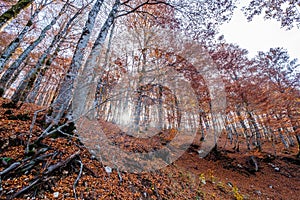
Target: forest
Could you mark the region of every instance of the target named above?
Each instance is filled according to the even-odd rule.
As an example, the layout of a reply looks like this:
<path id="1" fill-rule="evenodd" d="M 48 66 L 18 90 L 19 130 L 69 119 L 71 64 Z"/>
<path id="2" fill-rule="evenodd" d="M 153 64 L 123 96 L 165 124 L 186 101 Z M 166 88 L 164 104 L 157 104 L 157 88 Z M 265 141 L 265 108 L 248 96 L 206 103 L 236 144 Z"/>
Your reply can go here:
<path id="1" fill-rule="evenodd" d="M 220 26 L 230 21 L 238 4 L 238 0 L 58 0 L 0 0 L 0 199 L 238 199 L 296 199 L 300 193 L 300 65 L 298 59 L 290 57 L 288 50 L 281 47 L 270 47 L 269 51 L 260 51 L 254 56 L 250 56 L 248 51 L 235 44 L 228 43 L 220 31 Z M 249 21 L 261 15 L 266 20 L 277 20 L 279 26 L 287 31 L 300 28 L 300 2 L 291 0 L 279 1 L 251 0 L 241 9 Z"/>

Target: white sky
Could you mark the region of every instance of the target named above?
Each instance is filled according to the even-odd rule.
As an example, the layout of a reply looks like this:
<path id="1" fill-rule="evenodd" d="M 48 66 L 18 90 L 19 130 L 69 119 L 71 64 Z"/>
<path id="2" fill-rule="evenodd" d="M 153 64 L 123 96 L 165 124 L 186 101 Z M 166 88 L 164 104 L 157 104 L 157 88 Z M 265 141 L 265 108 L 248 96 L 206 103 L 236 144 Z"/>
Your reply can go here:
<path id="1" fill-rule="evenodd" d="M 295 27 L 291 30 L 285 30 L 284 28 L 280 28 L 280 23 L 275 20 L 268 20 L 264 21 L 263 15 L 255 16 L 252 22 L 248 22 L 241 10 L 237 8 L 230 22 L 225 24 L 221 26 L 220 31 L 224 36 L 226 41 L 230 43 L 238 44 L 241 48 L 247 49 L 249 52 L 250 58 L 257 54 L 257 51 L 267 51 L 273 47 L 282 47 L 288 50 L 288 52 L 291 58 L 297 58 L 300 63 L 300 30 Z"/>

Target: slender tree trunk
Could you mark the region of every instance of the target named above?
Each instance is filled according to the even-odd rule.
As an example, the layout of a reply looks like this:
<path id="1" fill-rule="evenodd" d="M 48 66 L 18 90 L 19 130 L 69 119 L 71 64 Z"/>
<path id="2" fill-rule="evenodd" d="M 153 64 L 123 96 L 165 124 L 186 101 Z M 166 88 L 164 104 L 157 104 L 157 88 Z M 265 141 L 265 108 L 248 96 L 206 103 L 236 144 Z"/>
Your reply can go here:
<path id="1" fill-rule="evenodd" d="M 28 32 L 29 28 L 32 26 L 34 18 L 35 18 L 44 7 L 44 5 L 40 5 L 31 16 L 24 28 L 22 30 L 20 34 L 8 45 L 2 53 L 0 57 L 0 70 L 2 70 L 5 65 L 7 61 L 16 50 L 19 45 L 27 32 Z"/>
<path id="2" fill-rule="evenodd" d="M 244 120 L 242 118 L 241 113 L 239 109 L 238 107 L 236 112 L 239 119 L 239 121 L 244 131 L 244 133 L 246 137 L 246 141 L 248 150 L 252 149 L 250 147 L 249 137 L 250 137 L 246 126 Z"/>
<path id="3" fill-rule="evenodd" d="M 204 112 L 202 112 L 199 117 L 200 117 L 199 121 L 200 120 L 197 132 L 199 134 L 201 134 L 200 141 L 204 141 L 205 137 L 205 133 L 204 131 L 205 127 L 203 125 L 205 116 Z"/>
<path id="4" fill-rule="evenodd" d="M 26 89 L 29 82 L 34 82 L 35 78 L 33 80 L 33 77 L 36 77 L 37 72 L 40 71 L 41 67 L 45 64 L 45 61 L 48 55 L 65 35 L 69 29 L 74 20 L 77 18 L 81 11 L 79 11 L 71 18 L 62 30 L 61 29 L 58 33 L 53 39 L 50 45 L 42 55 L 39 59 L 37 63 L 34 68 L 31 69 L 26 75 L 17 88 L 14 94 L 11 99 L 14 103 L 17 103 L 25 90 Z"/>
<path id="5" fill-rule="evenodd" d="M 262 127 L 263 133 L 264 138 L 268 138 L 267 137 L 269 138 L 269 134 L 270 135 L 267 130 L 267 127 L 265 126 L 267 126 L 264 121 L 262 117 L 259 115 L 257 115 L 257 118 L 260 125 Z"/>
<path id="6" fill-rule="evenodd" d="M 226 130 L 228 137 L 229 141 L 230 139 L 230 144 L 232 144 L 233 138 L 233 131 L 231 127 L 230 126 L 229 119 L 228 121 L 228 117 L 226 114 L 225 117 L 224 122 Z"/>
<path id="7" fill-rule="evenodd" d="M 59 48 L 56 48 L 56 49 L 53 54 L 52 54 L 50 58 L 47 59 L 44 65 L 39 72 L 36 79 L 35 80 L 34 85 L 32 87 L 31 91 L 28 92 L 28 95 L 26 95 L 26 102 L 31 103 L 35 103 L 36 99 L 41 88 L 42 84 L 43 77 L 44 77 L 46 72 L 49 68 L 54 60 L 55 60 L 58 55 L 59 51 Z"/>
<path id="8" fill-rule="evenodd" d="M 19 13 L 30 5 L 34 0 L 20 0 L 8 10 L 1 15 L 0 18 L 0 31 L 2 31 L 9 22 L 16 17 Z"/>
<path id="9" fill-rule="evenodd" d="M 135 128 L 137 131 L 140 124 L 140 117 L 142 109 L 142 98 L 141 100 L 142 95 L 140 90 L 137 91 L 137 96 L 138 96 L 135 108 L 135 112 L 134 117 L 135 115 L 134 124 L 136 126 Z"/>
<path id="10" fill-rule="evenodd" d="M 114 23 L 114 22 L 120 2 L 119 0 L 116 0 L 108 16 L 108 17 L 103 25 L 95 42 L 88 58 L 83 69 L 82 75 L 78 79 L 78 83 L 84 83 L 84 85 L 82 84 L 78 87 L 76 87 L 75 92 L 76 98 L 73 99 L 73 105 L 75 105 L 73 110 L 75 116 L 79 116 L 83 114 L 92 109 L 95 104 L 96 85 L 95 83 L 96 79 L 96 75 L 95 71 L 99 64 L 97 60 L 103 47 L 105 41 L 109 32 L 109 30 Z M 92 111 L 91 117 L 94 117 L 94 112 Z"/>
<path id="11" fill-rule="evenodd" d="M 104 0 L 97 0 L 88 15 L 88 18 L 84 27 L 80 38 L 77 44 L 73 57 L 68 73 L 65 77 L 59 90 L 58 95 L 54 101 L 52 107 L 53 111 L 51 116 L 54 120 L 53 123 L 56 124 L 62 116 L 63 114 L 68 108 L 73 95 L 72 90 L 74 86 L 74 82 L 78 74 L 78 72 L 82 64 L 84 53 L 90 39 L 91 34 L 94 27 L 95 21 L 98 14 L 102 5 Z"/>
<path id="12" fill-rule="evenodd" d="M 236 137 L 235 136 L 234 145 L 233 149 L 237 151 L 239 151 L 239 141 L 240 143 L 239 138 L 239 134 L 237 130 L 236 129 L 236 123 L 232 124 L 232 127 Z"/>
<path id="13" fill-rule="evenodd" d="M 158 95 L 158 128 L 161 130 L 163 127 L 163 102 L 162 98 L 163 94 L 163 89 L 161 85 L 159 83 L 158 90 L 159 88 Z"/>
<path id="14" fill-rule="evenodd" d="M 257 146 L 259 151 L 261 152 L 262 148 L 261 150 L 261 136 L 257 123 L 256 125 L 256 121 L 251 111 L 247 111 L 250 119 L 250 123 L 253 125 L 255 132 L 256 142 L 256 146 Z"/>
<path id="15" fill-rule="evenodd" d="M 103 98 L 107 89 L 107 84 L 104 84 L 103 80 L 102 79 L 102 74 L 101 74 L 99 79 L 98 80 L 96 89 L 96 93 L 95 97 L 96 105 L 98 112 L 96 113 L 96 117 L 99 117 L 99 109 L 101 109 L 101 105 L 103 101 Z M 110 34 L 108 42 L 107 49 L 105 53 L 105 57 L 104 61 L 103 68 L 106 69 L 109 58 L 109 56 L 111 48 L 112 40 L 114 32 L 115 27 L 115 23 L 113 23 Z"/>
<path id="16" fill-rule="evenodd" d="M 7 83 L 7 85 L 11 85 L 18 79 L 18 75 L 27 67 L 30 67 L 30 57 L 27 57 L 23 63 L 18 67 L 12 76 Z"/>
<path id="17" fill-rule="evenodd" d="M 62 8 L 58 15 L 52 19 L 51 23 L 45 27 L 42 31 L 40 35 L 32 44 L 28 46 L 25 50 L 13 64 L 7 69 L 3 75 L 0 80 L 0 87 L 3 88 L 9 88 L 10 86 L 11 85 L 7 85 L 8 81 L 15 71 L 28 56 L 31 52 L 46 36 L 46 32 L 51 29 L 61 15 L 63 15 L 68 5 L 68 1 Z"/>
<path id="18" fill-rule="evenodd" d="M 141 119 L 142 107 L 142 103 L 143 87 L 142 82 L 144 78 L 145 73 L 146 59 L 146 51 L 144 48 L 142 51 L 142 66 L 141 73 L 139 74 L 137 86 L 138 87 L 137 92 L 137 101 L 135 106 L 134 115 L 134 123 L 136 127 L 135 128 L 136 131 L 139 130 L 139 127 Z M 146 46 L 145 43 L 144 46 Z"/>
<path id="19" fill-rule="evenodd" d="M 51 80 L 51 77 L 49 77 L 45 82 L 45 86 L 43 88 L 41 93 L 38 97 L 36 101 L 38 105 L 44 106 L 48 106 L 53 102 L 53 98 L 56 96 L 61 83 L 61 81 L 59 78 L 56 85 L 51 85 L 53 86 L 49 87 L 48 86 Z M 49 94 L 49 98 L 47 98 L 47 94 Z"/>
<path id="20" fill-rule="evenodd" d="M 176 114 L 177 118 L 176 116 L 177 127 L 179 130 L 181 123 L 181 111 L 179 107 L 179 104 L 178 99 L 176 93 L 175 96 L 175 104 Z M 203 125 L 200 121 L 202 132 L 203 134 L 204 129 Z"/>
<path id="21" fill-rule="evenodd" d="M 288 106 L 287 113 L 291 123 L 292 127 L 293 130 L 298 144 L 298 151 L 297 158 L 300 158 L 300 139 L 299 122 L 299 113 L 295 112 L 296 113 L 296 117 L 295 114 L 294 116 L 292 110 Z M 298 114 L 298 119 L 297 117 Z"/>
<path id="22" fill-rule="evenodd" d="M 298 151 L 297 158 L 300 158 L 300 135 L 298 134 L 295 135 L 295 136 L 297 140 L 298 144 Z"/>
<path id="23" fill-rule="evenodd" d="M 289 144 L 288 143 L 284 137 L 282 133 L 283 131 L 283 129 L 282 128 L 278 128 L 279 136 L 286 149 L 287 149 L 289 148 Z"/>
<path id="24" fill-rule="evenodd" d="M 85 64 L 81 75 L 78 79 L 78 83 L 82 83 L 76 87 L 74 92 L 75 96 L 72 103 L 73 107 L 73 113 L 76 118 L 84 114 L 88 111 L 94 108 L 95 102 L 96 87 L 97 87 L 96 73 L 95 71 L 99 64 L 97 61 L 103 47 L 105 41 L 109 32 L 109 30 L 113 24 L 120 5 L 120 0 L 116 0 L 107 18 L 100 31 L 96 40 L 95 41 L 89 56 Z M 90 116 L 91 117 L 95 117 L 94 109 Z"/>

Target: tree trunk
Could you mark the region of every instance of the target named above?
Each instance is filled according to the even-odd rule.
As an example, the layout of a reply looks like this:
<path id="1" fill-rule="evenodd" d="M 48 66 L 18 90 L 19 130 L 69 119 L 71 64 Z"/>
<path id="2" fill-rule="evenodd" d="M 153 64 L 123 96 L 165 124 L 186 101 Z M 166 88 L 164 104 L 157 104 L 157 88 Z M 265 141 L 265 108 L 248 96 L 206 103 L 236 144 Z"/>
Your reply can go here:
<path id="1" fill-rule="evenodd" d="M 298 151 L 297 158 L 300 158 L 300 135 L 298 134 L 295 135 L 298 143 Z"/>
<path id="2" fill-rule="evenodd" d="M 244 133 L 246 137 L 246 141 L 248 150 L 252 149 L 250 147 L 249 137 L 251 136 L 249 136 L 247 128 L 243 119 L 242 118 L 239 108 L 238 107 L 236 112 L 240 123 L 244 131 Z"/>
<path id="3" fill-rule="evenodd" d="M 163 102 L 162 98 L 163 94 L 163 89 L 161 85 L 159 85 L 158 100 L 158 128 L 161 129 L 163 128 Z"/>
<path id="4" fill-rule="evenodd" d="M 233 122 L 232 127 L 236 137 L 235 136 L 234 145 L 233 149 L 239 152 L 239 142 L 240 144 L 239 138 L 239 134 L 237 130 L 236 129 L 237 126 L 235 122 L 234 124 Z"/>
<path id="5" fill-rule="evenodd" d="M 146 59 L 146 50 L 145 48 L 146 44 L 144 44 L 144 48 L 142 50 L 142 62 L 141 71 L 139 71 L 139 65 L 138 67 L 139 75 L 137 85 L 137 99 L 134 110 L 134 122 L 135 130 L 138 132 L 141 119 L 142 107 L 142 103 L 143 87 L 142 82 L 144 78 L 145 73 Z"/>
<path id="6" fill-rule="evenodd" d="M 137 101 L 135 106 L 134 123 L 135 129 L 137 132 L 139 128 L 138 128 L 140 124 L 140 120 L 142 108 L 142 98 L 141 100 L 142 95 L 140 90 L 139 88 L 137 94 L 138 96 Z"/>
<path id="7" fill-rule="evenodd" d="M 105 40 L 106 39 L 110 29 L 114 22 L 118 9 L 120 5 L 120 0 L 116 0 L 107 18 L 100 31 L 96 40 L 95 41 L 91 51 L 87 60 L 84 66 L 82 73 L 78 78 L 78 85 L 75 89 L 74 94 L 75 96 L 72 103 L 73 107 L 73 113 L 76 118 L 86 113 L 92 109 L 95 104 L 95 99 L 97 84 L 96 75 L 95 70 L 99 64 L 97 61 L 104 44 Z M 89 117 L 95 117 L 94 109 Z"/>
<path id="8" fill-rule="evenodd" d="M 250 119 L 250 122 L 253 126 L 255 130 L 255 135 L 256 139 L 255 142 L 256 140 L 256 145 L 258 148 L 258 149 L 260 153 L 262 149 L 261 148 L 261 136 L 258 126 L 254 117 L 251 111 L 247 111 Z"/>
<path id="9" fill-rule="evenodd" d="M 102 5 L 104 0 L 97 0 L 93 7 L 88 14 L 88 18 L 84 27 L 80 38 L 77 44 L 73 57 L 68 73 L 65 77 L 59 90 L 58 95 L 54 101 L 52 107 L 53 111 L 52 115 L 51 115 L 53 119 L 53 123 L 57 123 L 62 116 L 63 112 L 67 110 L 73 95 L 72 90 L 74 86 L 74 82 L 78 74 L 78 72 L 81 66 L 84 55 L 85 50 L 90 39 L 91 34 L 94 27 L 95 21 L 98 14 Z"/>
<path id="10" fill-rule="evenodd" d="M 107 85 L 102 79 L 101 75 L 97 82 L 96 91 L 95 99 L 96 103 L 96 105 L 95 105 L 97 109 L 96 117 L 98 118 L 99 116 L 99 112 L 101 108 L 101 106 L 100 106 L 103 102 L 104 99 L 103 99 L 107 89 Z M 108 43 L 106 52 L 105 53 L 105 57 L 104 61 L 103 68 L 106 69 L 108 61 L 111 48 L 111 45 L 114 32 L 115 27 L 115 23 L 113 23 L 110 34 Z"/>
<path id="11" fill-rule="evenodd" d="M 68 5 L 68 1 L 63 7 L 57 16 L 53 18 L 50 24 L 45 27 L 42 31 L 40 35 L 32 44 L 28 46 L 25 50 L 13 64 L 7 69 L 3 75 L 0 80 L 0 87 L 5 89 L 10 87 L 10 85 L 8 85 L 8 81 L 15 71 L 28 56 L 31 52 L 46 36 L 46 32 L 52 28 L 52 27 L 57 21 L 60 16 L 64 14 L 64 12 Z"/>
<path id="12" fill-rule="evenodd" d="M 294 132 L 298 145 L 298 151 L 297 158 L 300 158 L 300 136 L 299 132 L 300 134 L 299 127 L 299 115 L 296 111 L 295 114 L 294 114 L 290 108 L 291 107 L 288 107 L 287 112 L 288 116 L 290 120 L 290 122 L 292 126 L 292 128 Z M 297 116 L 298 114 L 298 118 Z"/>
<path id="13" fill-rule="evenodd" d="M 64 30 L 60 30 L 58 33 L 53 39 L 50 45 L 42 55 L 39 59 L 37 63 L 34 68 L 31 69 L 26 75 L 17 88 L 14 94 L 11 99 L 15 103 L 17 103 L 22 95 L 22 94 L 27 87 L 27 86 L 31 79 L 31 81 L 34 81 L 36 79 L 32 80 L 33 76 L 35 76 L 44 64 L 46 59 L 49 54 L 59 42 L 67 32 L 73 21 L 77 18 L 81 11 L 78 11 L 68 22 L 63 29 Z"/>
<path id="14" fill-rule="evenodd" d="M 284 139 L 283 133 L 283 129 L 282 128 L 278 128 L 279 136 L 286 149 L 290 148 L 289 147 L 289 145 L 285 138 Z"/>
<path id="15" fill-rule="evenodd" d="M 31 91 L 28 92 L 28 95 L 24 96 L 26 97 L 26 102 L 31 103 L 36 103 L 36 99 L 38 95 L 41 88 L 43 77 L 44 77 L 46 72 L 49 68 L 54 60 L 55 60 L 58 55 L 59 51 L 59 48 L 56 48 L 55 52 L 52 54 L 50 58 L 46 60 L 44 67 L 42 67 L 38 74 L 36 78 L 33 86 L 32 87 Z M 39 103 L 38 105 L 40 105 Z"/>
<path id="16" fill-rule="evenodd" d="M 2 31 L 8 23 L 18 15 L 21 11 L 29 6 L 34 0 L 20 0 L 8 10 L 1 15 L 0 18 L 0 31 Z"/>
<path id="17" fill-rule="evenodd" d="M 7 61 L 16 50 L 19 45 L 27 32 L 28 32 L 29 28 L 32 26 L 34 18 L 37 16 L 44 6 L 42 4 L 40 7 L 36 9 L 34 13 L 33 13 L 25 26 L 19 35 L 8 45 L 2 53 L 0 57 L 0 71 L 2 70 L 5 65 Z"/>

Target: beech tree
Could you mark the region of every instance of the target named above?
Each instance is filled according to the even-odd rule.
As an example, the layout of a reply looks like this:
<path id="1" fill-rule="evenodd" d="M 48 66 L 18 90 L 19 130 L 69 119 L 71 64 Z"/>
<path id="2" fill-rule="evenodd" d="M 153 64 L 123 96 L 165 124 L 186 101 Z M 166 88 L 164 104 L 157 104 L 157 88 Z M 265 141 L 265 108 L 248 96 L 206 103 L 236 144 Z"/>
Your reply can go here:
<path id="1" fill-rule="evenodd" d="M 298 88 L 299 82 L 297 68 L 299 65 L 295 59 L 291 60 L 286 51 L 281 48 L 273 48 L 268 52 L 260 52 L 255 58 L 250 60 L 246 56 L 248 52 L 231 45 L 221 44 L 215 47 L 211 54 L 218 64 L 220 70 L 223 74 L 227 86 L 228 108 L 228 113 L 224 120 L 227 132 L 231 142 L 234 142 L 234 148 L 238 150 L 239 132 L 242 132 L 245 138 L 248 149 L 251 149 L 251 140 L 260 151 L 262 147 L 261 141 L 264 137 L 275 141 L 278 137 L 286 148 L 294 145 L 294 140 L 292 136 L 295 135 L 298 141 L 297 131 L 298 132 L 296 118 L 298 118 L 297 109 Z M 232 138 L 235 134 L 236 138 Z"/>
<path id="2" fill-rule="evenodd" d="M 96 71 L 96 67 L 98 67 L 97 58 L 100 53 L 102 49 L 107 36 L 112 25 L 117 15 L 118 10 L 120 5 L 120 1 L 116 0 L 113 5 L 111 10 L 106 20 L 102 26 L 96 39 L 94 43 L 91 51 L 85 64 L 84 65 L 82 73 L 78 80 L 80 82 L 84 82 L 89 87 L 77 87 L 75 91 L 79 98 L 74 99 L 73 104 L 77 106 L 73 106 L 73 111 L 75 116 L 80 116 L 80 114 L 83 114 L 90 110 L 94 104 L 95 97 L 96 91 L 96 84 L 91 85 L 95 80 Z M 78 101 L 77 105 L 74 101 Z M 66 100 L 69 101 L 71 100 Z"/>
<path id="3" fill-rule="evenodd" d="M 204 8 L 209 6 L 214 7 L 221 5 L 225 6 L 223 11 L 213 11 L 208 14 L 210 18 L 214 17 L 218 17 L 218 23 L 227 20 L 233 7 L 232 1 L 216 2 L 218 1 L 206 1 L 199 4 L 193 1 L 189 2 L 165 1 L 160 1 L 154 0 L 152 1 L 129 1 L 119 2 L 124 10 L 117 16 L 120 17 L 134 12 L 139 13 L 144 12 L 140 9 L 146 5 L 153 6 L 153 8 L 163 5 L 174 8 L 174 10 L 178 10 L 184 17 L 191 20 L 191 14 L 194 17 L 205 14 Z M 67 81 L 69 75 L 65 76 L 66 80 L 62 82 L 61 88 L 65 85 L 68 89 L 72 88 L 77 73 L 82 65 L 83 51 L 87 46 L 86 46 L 89 40 L 90 34 L 93 29 L 93 25 L 100 8 L 104 1 L 96 1 L 94 8 L 90 13 L 94 13 L 89 16 L 86 27 L 82 34 L 82 38 L 78 41 L 77 50 L 75 50 L 72 63 L 69 70 L 72 75 L 72 80 Z M 45 36 L 45 32 L 52 27 L 48 26 L 41 32 L 41 37 L 27 47 L 24 51 L 4 72 L 1 78 L 1 88 L 8 88 L 11 83 L 7 81 L 11 75 L 17 76 L 19 74 L 15 72 L 29 54 L 39 43 Z M 0 61 L 1 67 L 3 68 L 5 64 L 15 50 L 19 46 L 20 42 L 32 24 L 32 21 L 48 3 L 48 1 L 42 1 L 41 3 L 34 12 L 20 33 L 10 45 L 6 47 L 5 51 L 3 51 Z M 52 116 L 53 118 L 56 112 L 61 105 L 65 111 L 68 106 L 62 104 L 68 104 L 72 98 L 72 95 L 67 95 L 66 89 L 61 89 L 60 90 L 53 106 L 54 111 Z M 159 20 L 165 20 L 174 27 L 179 25 L 174 19 L 163 17 L 158 17 L 155 22 L 160 23 Z M 203 8 L 202 11 L 199 10 L 193 14 L 188 10 L 193 7 L 192 4 L 197 6 L 197 8 Z M 151 16 L 158 16 L 158 12 L 154 13 L 154 8 L 151 12 L 145 11 Z M 102 35 L 103 41 L 105 40 L 107 33 Z M 21 81 L 24 83 L 22 87 L 20 86 L 22 89 L 27 81 Z M 207 29 L 213 29 L 213 26 L 208 26 Z M 205 23 L 206 21 L 202 19 L 200 23 Z M 19 96 L 17 91 L 14 97 Z M 194 22 L 199 21 L 198 19 L 193 19 Z M 63 97 L 69 99 L 67 101 Z M 25 76 L 29 78 L 29 75 Z M 32 73 L 32 71 L 28 74 Z"/>
<path id="4" fill-rule="evenodd" d="M 11 98 L 13 103 L 17 103 L 21 97 L 23 92 L 25 92 L 27 85 L 28 87 L 29 82 L 34 82 L 35 80 L 36 73 L 41 70 L 41 68 L 45 63 L 46 62 L 50 62 L 50 60 L 45 61 L 47 60 L 46 59 L 59 42 L 68 34 L 68 31 L 70 31 L 70 27 L 74 21 L 81 13 L 84 8 L 85 7 L 83 7 L 76 12 L 73 17 L 70 18 L 66 24 L 66 25 L 61 27 L 61 30 L 59 30 L 57 35 L 55 35 L 50 45 L 40 57 L 37 62 L 34 68 L 30 69 L 30 70 L 21 81 L 18 86 L 14 94 Z M 37 81 L 40 82 L 41 77 L 41 75 Z M 41 83 L 37 83 L 38 85 Z M 45 67 L 44 70 L 46 70 Z"/>
<path id="5" fill-rule="evenodd" d="M 54 102 L 53 109 L 53 113 L 52 115 L 54 124 L 58 122 L 64 113 L 67 109 L 70 103 L 72 96 L 72 91 L 73 85 L 83 61 L 84 53 L 90 39 L 92 31 L 94 27 L 96 18 L 99 12 L 104 0 L 97 0 L 88 15 L 88 18 L 84 27 L 82 31 L 81 36 L 77 44 L 68 73 L 64 78 L 64 79 L 58 94 Z"/>
<path id="6" fill-rule="evenodd" d="M 130 71 L 124 67 L 124 63 L 132 63 L 132 69 L 139 73 L 139 79 L 130 82 L 130 86 L 137 88 L 134 110 L 136 124 L 147 123 L 153 116 L 149 108 L 156 102 L 159 108 L 157 113 L 160 123 L 164 122 L 163 116 L 176 116 L 180 118 L 175 105 L 179 94 L 173 94 L 170 88 L 163 85 L 163 79 L 157 84 L 143 82 L 149 70 L 158 70 L 156 76 L 161 77 L 158 65 L 167 66 L 191 81 L 192 89 L 196 96 L 198 107 L 198 117 L 190 116 L 191 121 L 198 119 L 199 130 L 204 138 L 206 132 L 215 122 L 215 117 L 211 110 L 210 95 L 203 78 L 193 65 L 175 51 L 160 49 L 157 44 L 154 48 L 149 41 L 167 37 L 159 32 L 160 28 L 175 30 L 189 38 L 193 38 L 198 44 L 211 51 L 211 55 L 218 65 L 218 70 L 223 73 L 223 81 L 227 84 L 228 109 L 219 124 L 224 124 L 231 140 L 235 139 L 235 148 L 238 149 L 239 135 L 245 137 L 248 149 L 252 149 L 252 144 L 261 151 L 261 141 L 263 137 L 278 136 L 286 146 L 293 143 L 292 135 L 298 131 L 297 102 L 297 82 L 299 75 L 295 75 L 295 70 L 278 69 L 274 70 L 274 66 L 286 66 L 290 60 L 279 49 L 272 49 L 269 54 L 261 53 L 254 59 L 247 58 L 247 51 L 233 45 L 212 41 L 218 30 L 218 25 L 229 20 L 235 7 L 235 1 L 197 1 L 191 0 L 183 1 L 151 0 L 121 1 L 117 0 L 112 2 L 101 0 L 89 1 L 92 5 L 86 18 L 79 19 L 78 15 L 89 9 L 82 7 L 74 16 L 65 16 L 66 11 L 71 9 L 70 2 L 59 2 L 65 4 L 60 11 L 53 10 L 55 16 L 50 23 L 43 28 L 40 33 L 29 33 L 29 29 L 34 27 L 32 22 L 53 2 L 45 0 L 35 6 L 25 25 L 11 43 L 4 47 L 1 53 L 0 64 L 2 71 L 0 86 L 7 91 L 15 80 L 18 85 L 14 90 L 11 100 L 15 103 L 26 98 L 30 102 L 45 102 L 51 104 L 51 116 L 52 122 L 41 138 L 48 136 L 48 132 L 68 111 L 73 111 L 75 118 L 95 108 L 95 96 L 106 96 L 111 86 L 119 80 L 120 76 Z M 131 33 L 139 44 L 139 50 L 120 55 L 102 60 L 103 52 L 111 52 L 110 47 L 115 45 L 113 39 L 109 41 L 110 45 L 106 45 L 110 29 L 119 29 L 113 33 L 122 38 L 122 31 Z M 62 69 L 68 72 L 62 73 L 53 67 L 53 62 L 60 56 L 66 56 L 71 63 Z M 253 1 L 247 12 L 252 17 L 258 12 L 254 9 L 261 9 L 265 6 L 271 6 L 260 1 Z M 108 118 L 118 115 L 122 110 L 112 103 L 107 108 Z M 72 25 L 77 20 L 81 20 L 86 23 L 80 30 L 72 31 Z M 62 53 L 61 49 L 67 42 L 75 46 L 66 53 Z M 27 35 L 34 35 L 31 44 L 21 44 Z M 51 72 L 58 71 L 54 78 L 44 76 L 51 67 Z M 68 37 L 73 31 L 80 35 L 79 37 Z M 296 68 L 296 61 L 291 61 L 289 67 Z M 298 15 L 288 15 L 293 18 L 292 25 L 296 20 Z M 128 29 L 124 29 L 119 23 L 125 23 Z M 274 74 L 279 77 L 278 82 L 274 81 Z M 118 69 L 105 69 L 107 65 Z M 58 32 L 49 33 L 58 27 Z M 84 87 L 76 85 L 85 82 Z M 175 123 L 168 122 L 170 126 L 175 126 Z M 33 58 L 32 56 L 36 51 L 39 53 Z M 76 1 L 73 6 L 82 4 Z M 32 67 L 27 64 L 35 61 Z M 71 100 L 75 107 L 70 108 Z M 42 40 L 45 46 L 40 48 Z M 260 86 L 262 82 L 268 86 Z M 144 102 L 148 102 L 148 106 L 144 106 Z M 166 99 L 173 103 L 167 104 Z M 278 12 L 276 16 L 284 14 Z M 46 82 L 41 84 L 42 78 Z M 100 90 L 107 90 L 101 94 Z M 271 57 L 274 62 L 269 62 Z M 108 88 L 103 87 L 106 83 Z M 125 103 L 122 107 L 129 104 Z"/>
<path id="7" fill-rule="evenodd" d="M 299 136 L 299 113 L 297 110 L 297 98 L 299 98 L 299 78 L 299 73 L 297 69 L 300 65 L 298 64 L 296 59 L 291 60 L 286 50 L 279 48 L 271 48 L 269 52 L 264 53 L 260 52 L 256 59 L 255 68 L 261 72 L 260 77 L 268 81 L 269 92 L 268 96 L 271 109 L 270 115 L 275 117 L 276 120 L 275 123 L 279 124 L 273 128 L 276 130 L 283 141 L 285 136 L 289 140 L 290 133 L 291 132 L 287 130 L 291 128 L 299 144 Z M 292 140 L 289 142 L 292 146 L 293 144 Z"/>
<path id="8" fill-rule="evenodd" d="M 31 14 L 30 18 L 27 22 L 25 26 L 15 39 L 9 44 L 1 54 L 0 59 L 0 71 L 4 67 L 7 61 L 16 50 L 22 41 L 25 35 L 26 34 L 27 34 L 30 28 L 34 23 L 33 21 L 38 15 L 42 10 L 44 7 L 48 5 L 47 0 L 45 2 L 43 1 L 39 4 L 38 4 L 36 9 L 35 9 L 34 13 Z"/>
<path id="9" fill-rule="evenodd" d="M 263 15 L 265 19 L 275 19 L 280 22 L 281 22 L 281 27 L 286 27 L 284 28 L 290 29 L 296 26 L 298 29 L 300 26 L 300 13 L 299 11 L 300 5 L 298 1 L 291 0 L 285 1 L 270 1 L 256 0 L 252 0 L 249 4 L 249 5 L 243 8 L 244 12 L 247 17 L 247 18 L 250 22 L 254 17 L 255 15 L 259 15 L 261 14 Z"/>
<path id="10" fill-rule="evenodd" d="M 72 124 L 82 117 L 97 119 L 101 127 L 95 131 L 102 131 L 102 124 L 117 127 L 116 132 L 131 132 L 141 135 L 151 132 L 168 135 L 162 143 L 171 141 L 177 133 L 198 133 L 195 147 L 202 145 L 201 150 L 209 152 L 213 147 L 217 147 L 217 130 L 222 130 L 235 151 L 239 151 L 244 144 L 247 152 L 261 153 L 264 149 L 264 142 L 272 142 L 275 156 L 278 145 L 286 149 L 296 145 L 295 138 L 300 148 L 299 118 L 300 78 L 297 61 L 290 58 L 287 51 L 281 48 L 272 48 L 267 52 L 260 52 L 253 58 L 249 58 L 248 51 L 236 45 L 228 44 L 221 38 L 215 42 L 219 24 L 229 20 L 235 7 L 235 0 L 182 0 L 120 0 L 54 1 L 42 0 L 39 4 L 27 1 L 32 5 L 32 10 L 17 31 L 6 29 L 1 40 L 11 32 L 10 40 L 1 44 L 0 68 L 1 72 L 0 85 L 11 101 L 8 105 L 17 107 L 19 101 L 27 101 L 47 107 L 46 124 L 40 135 L 31 132 L 39 111 L 35 112 L 29 135 L 22 132 L 22 137 L 29 137 L 23 158 L 2 171 L 1 176 L 15 171 L 27 173 L 41 162 L 43 173 L 39 173 L 21 189 L 4 193 L 13 198 L 50 179 L 50 173 L 61 168 L 81 153 L 74 153 L 66 159 L 62 156 L 58 156 L 62 160 L 54 164 L 44 159 L 57 156 L 55 147 L 50 149 L 50 155 L 44 144 L 52 140 L 42 140 L 47 137 L 61 135 L 74 138 L 62 128 L 73 129 Z M 297 5 L 295 1 L 283 2 L 253 0 L 245 11 L 250 20 L 267 7 L 266 18 L 272 17 L 282 21 L 282 26 L 290 28 L 294 25 L 298 25 L 298 16 L 295 12 Z M 217 78 L 225 84 L 227 107 L 219 112 L 213 105 L 214 100 L 225 101 L 225 95 L 219 94 L 218 88 L 223 88 L 223 84 L 212 83 Z M 87 129 L 88 134 L 79 130 L 80 137 L 90 136 L 91 142 L 86 147 L 97 145 L 99 134 L 91 133 Z M 73 187 L 76 198 L 75 188 L 82 172 L 83 163 Z M 256 171 L 258 170 L 257 162 L 251 157 Z M 48 18 L 38 23 L 32 23 L 43 17 Z M 287 7 L 286 13 L 282 12 L 282 7 Z M 204 144 L 211 139 L 207 149 Z"/>
<path id="11" fill-rule="evenodd" d="M 46 36 L 46 32 L 52 28 L 55 23 L 56 23 L 60 16 L 64 14 L 65 11 L 69 4 L 68 1 L 67 1 L 61 9 L 57 16 L 53 18 L 51 22 L 43 29 L 40 35 L 33 43 L 29 45 L 19 57 L 19 58 L 14 61 L 14 63 L 9 66 L 9 67 L 2 76 L 0 80 L 0 87 L 4 89 L 6 89 L 11 85 L 8 85 L 8 81 L 15 71 L 21 64 L 25 59 L 31 52 Z"/>

